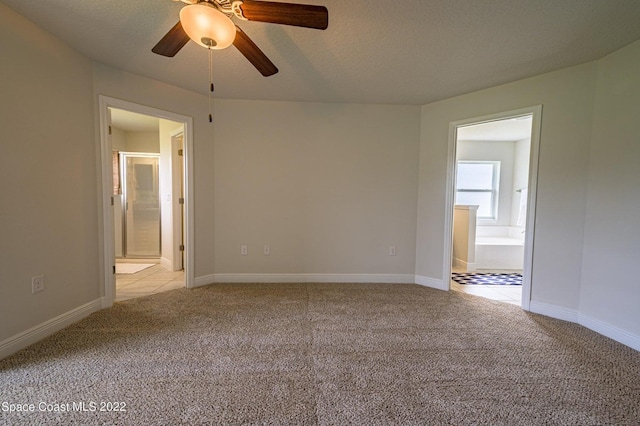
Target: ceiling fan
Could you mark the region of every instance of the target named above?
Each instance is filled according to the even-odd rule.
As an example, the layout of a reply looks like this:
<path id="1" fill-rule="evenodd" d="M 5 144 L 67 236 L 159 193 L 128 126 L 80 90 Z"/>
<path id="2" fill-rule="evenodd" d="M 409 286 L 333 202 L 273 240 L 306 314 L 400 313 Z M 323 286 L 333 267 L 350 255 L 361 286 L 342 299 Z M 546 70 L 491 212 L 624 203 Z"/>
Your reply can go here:
<path id="1" fill-rule="evenodd" d="M 269 76 L 278 72 L 277 68 L 249 37 L 248 35 L 232 22 L 231 18 L 235 17 L 241 20 L 264 22 L 325 30 L 328 26 L 328 12 L 325 6 L 319 6 L 268 1 L 240 0 L 174 0 L 188 4 L 180 10 L 180 21 L 152 48 L 152 52 L 169 57 L 174 57 L 190 39 L 209 49 L 223 49 L 233 44 L 256 68 L 263 76 Z"/>

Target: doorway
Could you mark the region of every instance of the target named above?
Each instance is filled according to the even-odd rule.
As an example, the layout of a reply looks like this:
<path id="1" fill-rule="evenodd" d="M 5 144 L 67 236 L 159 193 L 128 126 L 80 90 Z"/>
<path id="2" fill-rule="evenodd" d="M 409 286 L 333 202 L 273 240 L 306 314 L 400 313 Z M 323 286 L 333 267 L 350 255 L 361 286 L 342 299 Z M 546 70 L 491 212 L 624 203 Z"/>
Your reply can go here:
<path id="1" fill-rule="evenodd" d="M 118 300 L 123 300 L 120 293 L 122 281 L 126 281 L 132 297 L 171 288 L 193 287 L 193 261 L 192 202 L 190 197 L 192 184 L 192 118 L 111 98 L 100 96 L 101 155 L 103 192 L 104 270 L 104 307 L 111 306 L 116 297 L 116 280 L 119 288 Z M 145 124 L 139 120 L 155 123 L 155 130 L 144 130 Z M 134 281 L 142 286 L 136 289 L 133 285 Z"/>
<path id="2" fill-rule="evenodd" d="M 541 107 L 538 106 L 450 123 L 447 207 L 447 228 L 450 236 L 445 254 L 444 277 L 448 277 L 449 288 L 455 290 L 516 304 L 528 309 L 530 303 L 535 214 L 535 204 Z"/>

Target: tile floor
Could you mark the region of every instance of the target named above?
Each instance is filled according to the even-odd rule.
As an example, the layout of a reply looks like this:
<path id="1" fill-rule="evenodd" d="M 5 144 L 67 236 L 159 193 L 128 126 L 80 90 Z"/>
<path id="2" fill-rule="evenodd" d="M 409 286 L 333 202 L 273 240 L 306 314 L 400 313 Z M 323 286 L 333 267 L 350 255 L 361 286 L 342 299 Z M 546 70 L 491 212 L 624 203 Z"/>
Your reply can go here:
<path id="1" fill-rule="evenodd" d="M 492 285 L 461 285 L 451 279 L 450 284 L 451 290 L 458 291 L 499 301 L 516 305 L 521 306 L 522 286 Z M 522 273 L 522 271 L 477 271 L 480 272 L 517 272 Z M 465 271 L 453 268 L 452 272 L 465 272 Z"/>
<path id="2" fill-rule="evenodd" d="M 134 274 L 116 274 L 116 302 L 148 295 L 184 287 L 185 283 L 184 276 L 184 271 L 171 272 L 165 269 L 155 259 L 140 259 L 139 263 L 157 263 L 151 267 Z M 132 263 L 130 260 L 126 263 Z"/>

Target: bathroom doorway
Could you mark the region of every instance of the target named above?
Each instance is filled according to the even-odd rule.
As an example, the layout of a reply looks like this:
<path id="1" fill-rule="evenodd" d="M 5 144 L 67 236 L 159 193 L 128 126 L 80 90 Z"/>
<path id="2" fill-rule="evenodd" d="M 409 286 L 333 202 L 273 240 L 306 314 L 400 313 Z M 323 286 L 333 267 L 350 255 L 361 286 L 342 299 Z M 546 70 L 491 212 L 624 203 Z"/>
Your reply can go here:
<path id="1" fill-rule="evenodd" d="M 192 157 L 192 118 L 103 96 L 99 96 L 100 106 L 102 177 L 104 196 L 103 210 L 105 285 L 103 306 L 107 307 L 116 301 L 181 287 L 193 287 L 193 213 L 192 188 L 193 174 Z"/>
<path id="2" fill-rule="evenodd" d="M 456 290 L 518 305 L 528 309 L 530 299 L 535 195 L 539 127 L 541 108 L 536 107 L 452 123 L 450 143 L 450 176 L 448 212 L 451 239 L 445 259 L 451 260 L 445 266 L 445 277 L 450 277 L 449 283 L 450 289 Z"/>

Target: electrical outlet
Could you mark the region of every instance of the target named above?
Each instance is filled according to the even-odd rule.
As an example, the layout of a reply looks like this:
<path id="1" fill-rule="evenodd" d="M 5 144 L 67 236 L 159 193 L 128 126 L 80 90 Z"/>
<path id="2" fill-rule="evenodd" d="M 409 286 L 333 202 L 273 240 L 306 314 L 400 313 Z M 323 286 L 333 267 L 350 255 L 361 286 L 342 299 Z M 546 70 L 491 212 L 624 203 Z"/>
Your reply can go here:
<path id="1" fill-rule="evenodd" d="M 263 252 L 264 255 L 267 256 L 271 254 L 270 247 L 269 245 L 264 245 Z"/>
<path id="2" fill-rule="evenodd" d="M 45 285 L 44 276 L 42 275 L 38 276 L 32 277 L 32 294 L 43 291 L 45 289 Z"/>
<path id="3" fill-rule="evenodd" d="M 241 255 L 248 255 L 248 246 L 246 245 L 241 245 Z"/>
<path id="4" fill-rule="evenodd" d="M 396 246 L 390 246 L 389 249 L 389 256 L 396 256 Z"/>

